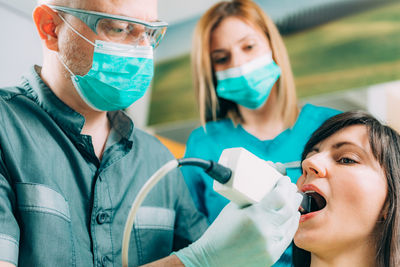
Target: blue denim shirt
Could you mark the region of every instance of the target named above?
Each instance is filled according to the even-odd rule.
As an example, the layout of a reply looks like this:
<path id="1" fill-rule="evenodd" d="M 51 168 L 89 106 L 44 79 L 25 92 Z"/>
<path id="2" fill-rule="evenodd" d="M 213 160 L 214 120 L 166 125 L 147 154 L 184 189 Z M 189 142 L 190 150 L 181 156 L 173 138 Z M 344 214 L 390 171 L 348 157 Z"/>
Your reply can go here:
<path id="1" fill-rule="evenodd" d="M 24 78 L 21 86 L 0 89 L 0 261 L 7 261 L 19 266 L 120 266 L 122 241 L 125 222 L 131 205 L 138 192 L 146 181 L 155 171 L 172 158 L 172 154 L 153 137 L 133 127 L 132 121 L 121 111 L 107 113 L 112 127 L 101 162 L 95 155 L 90 136 L 82 135 L 81 131 L 84 124 L 84 117 L 72 110 L 53 94 L 40 78 L 36 69 Z M 201 235 L 207 226 L 205 218 L 197 212 L 185 183 L 179 170 L 175 170 L 165 177 L 148 195 L 138 213 L 131 237 L 129 261 L 132 266 L 144 264 L 169 255 L 173 251 L 188 245 Z"/>

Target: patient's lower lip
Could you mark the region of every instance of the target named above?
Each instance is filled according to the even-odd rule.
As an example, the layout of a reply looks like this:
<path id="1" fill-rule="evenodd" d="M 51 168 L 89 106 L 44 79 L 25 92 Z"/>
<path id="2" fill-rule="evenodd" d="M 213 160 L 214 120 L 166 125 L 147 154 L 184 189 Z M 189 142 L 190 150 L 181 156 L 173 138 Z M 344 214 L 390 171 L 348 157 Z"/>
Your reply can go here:
<path id="1" fill-rule="evenodd" d="M 300 219 L 300 223 L 308 220 L 316 216 L 317 215 L 319 215 L 317 214 L 323 210 L 319 210 L 319 211 L 312 212 L 305 214 L 301 215 Z"/>

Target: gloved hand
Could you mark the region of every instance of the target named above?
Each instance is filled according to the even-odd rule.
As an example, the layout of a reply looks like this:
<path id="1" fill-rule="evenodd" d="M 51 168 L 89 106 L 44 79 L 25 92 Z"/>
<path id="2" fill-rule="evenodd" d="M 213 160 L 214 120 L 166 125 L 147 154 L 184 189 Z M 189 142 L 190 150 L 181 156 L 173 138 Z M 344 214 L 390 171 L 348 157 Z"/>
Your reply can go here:
<path id="1" fill-rule="evenodd" d="M 215 221 L 207 230 L 200 239 L 189 246 L 175 253 L 185 266 L 207 267 L 244 266 L 270 266 L 276 262 L 291 242 L 298 227 L 300 216 L 298 209 L 300 205 L 302 197 L 297 191 L 297 187 L 291 183 L 288 177 L 281 177 L 275 187 L 261 202 L 242 209 L 232 202 L 225 207 Z"/>

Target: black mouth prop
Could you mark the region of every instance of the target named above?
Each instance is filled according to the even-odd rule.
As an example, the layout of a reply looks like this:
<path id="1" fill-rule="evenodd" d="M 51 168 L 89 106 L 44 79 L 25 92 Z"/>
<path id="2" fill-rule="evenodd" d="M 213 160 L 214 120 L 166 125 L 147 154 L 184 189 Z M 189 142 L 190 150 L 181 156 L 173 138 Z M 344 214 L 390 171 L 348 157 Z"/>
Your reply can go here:
<path id="1" fill-rule="evenodd" d="M 321 210 L 326 207 L 326 200 L 318 193 L 314 191 L 308 191 L 304 193 L 303 194 L 303 199 L 300 206 L 299 210 L 302 215 L 305 214 Z"/>

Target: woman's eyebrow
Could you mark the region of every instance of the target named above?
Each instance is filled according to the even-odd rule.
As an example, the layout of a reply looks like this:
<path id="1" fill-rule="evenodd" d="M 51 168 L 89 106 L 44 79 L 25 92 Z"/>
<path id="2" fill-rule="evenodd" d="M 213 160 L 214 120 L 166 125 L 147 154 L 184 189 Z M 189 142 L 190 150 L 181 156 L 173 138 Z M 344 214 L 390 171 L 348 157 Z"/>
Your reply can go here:
<path id="1" fill-rule="evenodd" d="M 367 151 L 362 147 L 352 142 L 346 141 L 342 141 L 344 142 L 339 142 L 335 144 L 332 146 L 334 149 L 338 149 L 343 146 L 347 145 L 354 146 L 361 150 L 364 153 L 368 155 Z"/>
<path id="2" fill-rule="evenodd" d="M 226 53 L 226 50 L 224 49 L 218 49 L 211 51 L 211 54 L 214 55 L 215 54 Z"/>
<path id="3" fill-rule="evenodd" d="M 253 38 L 256 36 L 253 34 L 248 34 L 246 35 L 237 41 L 239 43 L 240 43 L 248 39 Z"/>
<path id="4" fill-rule="evenodd" d="M 247 39 L 254 38 L 254 34 L 248 34 L 236 41 L 236 43 L 241 43 L 247 40 Z M 222 48 L 217 48 L 219 49 L 216 49 L 212 51 L 211 50 L 211 54 L 218 53 L 222 53 L 226 52 L 226 49 Z"/>

